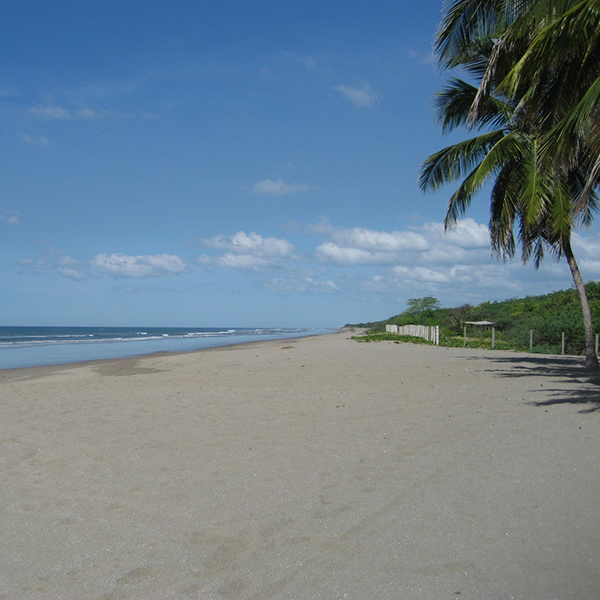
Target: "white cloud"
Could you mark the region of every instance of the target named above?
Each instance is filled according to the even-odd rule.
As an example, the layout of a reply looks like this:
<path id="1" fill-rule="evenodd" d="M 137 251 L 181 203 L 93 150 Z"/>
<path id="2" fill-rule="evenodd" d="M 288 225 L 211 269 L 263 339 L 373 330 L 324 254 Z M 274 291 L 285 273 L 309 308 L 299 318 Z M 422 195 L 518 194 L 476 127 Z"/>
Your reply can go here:
<path id="1" fill-rule="evenodd" d="M 250 254 L 241 254 L 227 253 L 219 257 L 214 258 L 212 262 L 217 265 L 226 268 L 243 269 L 241 270 L 252 269 L 257 269 L 268 264 L 264 258 Z"/>
<path id="2" fill-rule="evenodd" d="M 312 280 L 310 280 L 310 283 L 317 288 L 321 290 L 328 291 L 336 291 L 339 289 L 337 285 L 332 281 L 331 280 L 327 280 L 322 282 L 315 282 Z"/>
<path id="3" fill-rule="evenodd" d="M 202 238 L 201 241 L 205 246 L 234 253 L 247 253 L 264 257 L 279 258 L 286 258 L 292 256 L 295 252 L 294 246 L 286 240 L 279 238 L 264 238 L 260 235 L 253 232 L 247 235 L 244 231 L 240 231 L 231 236 L 220 235 L 210 238 Z"/>
<path id="4" fill-rule="evenodd" d="M 584 236 L 576 232 L 572 233 L 572 246 L 575 253 L 578 258 L 596 260 L 600 255 L 600 235 L 597 233 Z"/>
<path id="5" fill-rule="evenodd" d="M 398 277 L 404 279 L 409 279 L 415 281 L 419 281 L 439 283 L 448 283 L 450 279 L 449 275 L 437 270 L 421 267 L 410 268 L 402 266 L 398 266 L 393 269 L 394 274 Z"/>
<path id="6" fill-rule="evenodd" d="M 61 250 L 47 243 L 44 253 L 37 259 L 28 258 L 17 263 L 26 273 L 52 272 L 69 279 L 80 280 L 96 277 L 101 273 L 107 274 L 113 277 L 130 277 L 135 278 L 158 277 L 181 274 L 190 270 L 185 262 L 178 256 L 166 254 L 139 256 L 128 256 L 120 253 L 106 254 L 100 253 L 90 261 L 83 261 L 68 256 Z"/>
<path id="7" fill-rule="evenodd" d="M 352 228 L 333 227 L 327 219 L 322 218 L 319 223 L 308 228 L 310 232 L 328 237 L 329 241 L 323 243 L 316 248 L 316 254 L 319 259 L 342 265 L 393 265 L 428 266 L 432 264 L 454 264 L 467 261 L 480 262 L 489 260 L 490 252 L 490 243 L 488 230 L 486 226 L 469 219 L 459 221 L 454 229 L 446 232 L 443 223 L 430 222 L 420 227 L 402 231 L 385 232 L 356 227 Z"/>
<path id="8" fill-rule="evenodd" d="M 520 294 L 523 289 L 523 276 L 528 274 L 520 265 L 490 262 L 486 265 L 474 266 L 469 264 L 449 266 L 397 266 L 390 270 L 385 277 L 374 277 L 364 281 L 360 286 L 365 292 L 377 294 L 389 294 L 400 295 L 405 298 L 416 297 L 422 294 L 432 294 L 439 297 L 444 305 L 475 303 L 490 299 L 497 295 L 504 298 Z"/>
<path id="9" fill-rule="evenodd" d="M 453 244 L 465 249 L 472 248 L 490 248 L 490 241 L 489 230 L 486 225 L 478 223 L 473 218 L 467 218 L 458 221 L 453 227 L 445 230 L 443 223 L 431 222 L 424 225 L 423 230 L 437 239 L 444 238 Z"/>
<path id="10" fill-rule="evenodd" d="M 332 280 L 318 281 L 311 277 L 302 277 L 292 276 L 288 278 L 278 278 L 270 280 L 263 284 L 267 287 L 285 293 L 303 293 L 307 292 L 330 293 L 339 291 L 338 287 Z"/>
<path id="11" fill-rule="evenodd" d="M 50 103 L 46 104 L 38 104 L 30 108 L 29 112 L 36 117 L 47 119 L 66 120 L 75 120 L 79 119 L 84 120 L 96 118 L 101 115 L 88 107 L 84 107 L 73 110 L 68 110 L 62 106 Z"/>
<path id="12" fill-rule="evenodd" d="M 66 109 L 61 106 L 51 104 L 41 105 L 39 104 L 35 106 L 30 108 L 29 111 L 31 114 L 37 117 L 51 119 L 71 119 L 72 117 L 71 113 Z"/>
<path id="13" fill-rule="evenodd" d="M 67 256 L 60 250 L 53 246 L 49 245 L 38 260 L 30 259 L 25 259 L 16 263 L 28 273 L 45 272 L 54 272 L 69 279 L 80 280 L 88 278 L 89 274 L 87 265 L 78 260 L 71 257 Z"/>
<path id="14" fill-rule="evenodd" d="M 331 232 L 331 237 L 336 244 L 349 247 L 360 248 L 367 250 L 387 252 L 410 250 L 422 251 L 429 249 L 429 244 L 425 238 L 420 234 L 409 231 L 400 232 L 396 231 L 390 233 L 386 232 L 381 232 L 359 228 L 354 228 L 350 229 L 336 229 Z"/>
<path id="15" fill-rule="evenodd" d="M 220 235 L 209 238 L 204 238 L 200 240 L 203 246 L 224 252 L 218 256 L 201 255 L 196 259 L 200 264 L 232 269 L 247 270 L 257 270 L 276 266 L 282 261 L 297 258 L 294 245 L 284 239 L 271 237 L 265 238 L 255 232 L 247 233 L 240 231 L 230 236 Z"/>
<path id="16" fill-rule="evenodd" d="M 594 260 L 583 258 L 579 262 L 580 269 L 584 270 L 588 276 L 592 274 L 595 278 L 600 276 L 600 260 Z"/>
<path id="17" fill-rule="evenodd" d="M 103 272 L 115 277 L 156 277 L 173 275 L 177 275 L 185 272 L 189 269 L 186 264 L 179 256 L 166 254 L 139 256 L 129 256 L 118 253 L 114 253 L 110 255 L 104 254 L 98 254 L 90 263 L 91 268 L 97 271 Z"/>
<path id="18" fill-rule="evenodd" d="M 74 115 L 79 118 L 86 119 L 91 119 L 96 117 L 99 115 L 94 111 L 86 107 L 84 107 L 75 112 Z"/>
<path id="19" fill-rule="evenodd" d="M 285 184 L 280 178 L 277 181 L 267 180 L 260 181 L 254 184 L 252 191 L 256 194 L 277 196 L 275 195 L 286 195 L 303 192 L 310 191 L 314 188 L 307 184 Z"/>
<path id="20" fill-rule="evenodd" d="M 316 254 L 319 259 L 343 265 L 387 265 L 397 263 L 403 253 L 423 252 L 430 248 L 430 242 L 421 233 L 410 231 L 381 232 L 357 227 L 353 228 L 333 227 L 327 219 L 322 218 L 319 223 L 309 228 L 310 232 L 326 236 L 330 240 L 323 243 L 316 248 Z"/>
<path id="21" fill-rule="evenodd" d="M 374 91 L 369 84 L 364 83 L 360 89 L 339 85 L 334 88 L 335 90 L 340 92 L 349 100 L 358 107 L 364 107 L 369 106 L 377 102 L 381 95 Z"/>
<path id="22" fill-rule="evenodd" d="M 484 300 L 539 293 L 572 286 L 567 265 L 562 261 L 558 264 L 549 255 L 537 272 L 531 264 L 523 267 L 518 257 L 506 262 L 496 260 L 491 253 L 488 227 L 471 219 L 460 220 L 453 229 L 446 232 L 443 223 L 431 222 L 404 230 L 391 232 L 334 226 L 324 217 L 320 222 L 308 228 L 309 232 L 327 239 L 316 246 L 314 257 L 328 270 L 335 266 L 336 278 L 331 281 L 345 280 L 344 289 L 358 295 L 365 294 L 364 301 L 379 301 L 386 296 L 401 299 L 431 294 L 439 297 L 444 305 L 467 303 L 475 304 Z M 600 271 L 600 235 L 584 237 L 574 236 L 573 243 L 581 257 L 580 264 L 588 277 Z"/>
<path id="23" fill-rule="evenodd" d="M 87 275 L 82 271 L 72 268 L 59 267 L 57 270 L 58 273 L 64 277 L 76 280 L 82 280 L 87 278 Z"/>
<path id="24" fill-rule="evenodd" d="M 3 223 L 14 226 L 21 225 L 19 220 L 20 214 L 15 211 L 8 211 L 4 214 L 0 212 L 0 223 Z"/>
<path id="25" fill-rule="evenodd" d="M 44 136 L 40 135 L 36 136 L 32 136 L 28 134 L 20 132 L 19 136 L 22 140 L 29 144 L 37 146 L 45 146 L 49 145 L 49 140 Z"/>
<path id="26" fill-rule="evenodd" d="M 120 285 L 111 287 L 111 291 L 116 292 L 123 292 L 129 294 L 149 294 L 147 293 L 155 294 L 157 293 L 162 294 L 166 293 L 171 294 L 177 294 L 188 293 L 179 289 L 163 287 L 151 286 L 136 286 Z"/>
<path id="27" fill-rule="evenodd" d="M 314 70 L 316 67 L 316 62 L 314 58 L 310 56 L 306 56 L 302 57 L 298 57 L 297 59 L 298 63 L 310 70 Z"/>
<path id="28" fill-rule="evenodd" d="M 416 61 L 422 64 L 436 64 L 436 59 L 435 54 L 432 52 L 425 54 L 419 51 L 411 50 L 408 53 L 408 58 L 414 61 Z"/>
<path id="29" fill-rule="evenodd" d="M 380 265 L 393 263 L 396 259 L 395 255 L 388 253 L 377 253 L 371 252 L 358 248 L 341 247 L 332 242 L 325 242 L 316 248 L 316 254 L 319 259 L 342 265 Z"/>

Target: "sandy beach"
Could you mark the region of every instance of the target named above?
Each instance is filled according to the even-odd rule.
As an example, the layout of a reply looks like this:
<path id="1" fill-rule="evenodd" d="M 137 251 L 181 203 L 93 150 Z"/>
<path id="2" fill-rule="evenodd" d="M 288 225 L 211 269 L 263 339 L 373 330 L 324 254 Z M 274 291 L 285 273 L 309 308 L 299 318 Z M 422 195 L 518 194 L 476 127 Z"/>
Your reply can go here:
<path id="1" fill-rule="evenodd" d="M 586 375 L 580 358 L 455 349 L 392 343 L 357 343 L 346 333 L 283 341 L 271 341 L 184 354 L 153 356 L 61 366 L 0 371 L 0 598 L 13 600 L 208 599 L 297 600 L 589 599 L 600 598 L 600 387 Z"/>

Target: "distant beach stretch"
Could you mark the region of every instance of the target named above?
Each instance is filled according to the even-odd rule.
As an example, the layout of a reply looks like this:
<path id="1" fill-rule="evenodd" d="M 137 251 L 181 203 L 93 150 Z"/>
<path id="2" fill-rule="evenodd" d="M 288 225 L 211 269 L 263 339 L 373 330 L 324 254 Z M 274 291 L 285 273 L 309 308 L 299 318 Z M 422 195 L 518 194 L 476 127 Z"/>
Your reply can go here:
<path id="1" fill-rule="evenodd" d="M 356 343 L 346 331 L 329 335 L 260 342 L 189 352 L 0 371 L 0 493 L 2 540 L 0 551 L 0 596 L 16 600 L 44 600 L 52 598 L 313 600 L 330 599 L 425 600 L 448 598 L 590 599 L 600 597 L 600 401 L 597 385 L 589 379 L 579 358 L 392 343 Z"/>

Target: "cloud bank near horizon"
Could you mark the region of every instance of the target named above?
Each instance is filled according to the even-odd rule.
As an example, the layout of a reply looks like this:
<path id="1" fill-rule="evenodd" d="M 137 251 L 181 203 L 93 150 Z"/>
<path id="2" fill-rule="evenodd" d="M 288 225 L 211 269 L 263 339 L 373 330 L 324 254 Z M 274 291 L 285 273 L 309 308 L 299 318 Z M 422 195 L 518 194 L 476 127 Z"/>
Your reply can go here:
<path id="1" fill-rule="evenodd" d="M 52 273 L 76 281 L 105 276 L 116 278 L 202 277 L 202 270 L 229 272 L 243 271 L 255 277 L 258 285 L 283 294 L 300 293 L 355 294 L 369 302 L 377 302 L 382 295 L 403 298 L 436 295 L 444 304 L 475 302 L 499 296 L 506 297 L 529 293 L 531 280 L 535 279 L 543 289 L 559 289 L 572 286 L 567 265 L 548 257 L 536 274 L 532 266 L 523 267 L 518 259 L 506 262 L 494 260 L 490 253 L 489 233 L 486 226 L 470 218 L 460 220 L 452 230 L 445 231 L 443 223 L 432 222 L 398 231 L 380 231 L 357 227 L 350 228 L 332 225 L 325 217 L 305 229 L 314 241 L 307 250 L 301 251 L 290 241 L 282 237 L 266 237 L 254 232 L 239 231 L 233 234 L 221 234 L 196 240 L 206 251 L 198 256 L 183 257 L 176 254 L 130 255 L 118 252 L 100 253 L 88 261 L 76 259 L 53 247 L 48 247 L 39 258 L 22 260 L 19 264 L 23 273 Z M 575 233 L 572 240 L 585 277 L 600 277 L 600 234 L 586 236 Z"/>

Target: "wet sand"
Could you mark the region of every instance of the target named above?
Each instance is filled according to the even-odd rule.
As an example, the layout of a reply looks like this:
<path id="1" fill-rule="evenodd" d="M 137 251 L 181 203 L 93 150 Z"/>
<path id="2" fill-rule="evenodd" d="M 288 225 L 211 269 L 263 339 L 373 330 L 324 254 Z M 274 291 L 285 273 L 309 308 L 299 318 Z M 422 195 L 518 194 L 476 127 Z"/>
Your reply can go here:
<path id="1" fill-rule="evenodd" d="M 582 359 L 390 343 L 356 343 L 346 332 L 318 337 L 258 343 L 196 352 L 62 366 L 0 371 L 0 599 L 245 599 L 318 600 L 491 599 L 588 599 L 600 597 L 600 387 L 582 370 Z"/>

